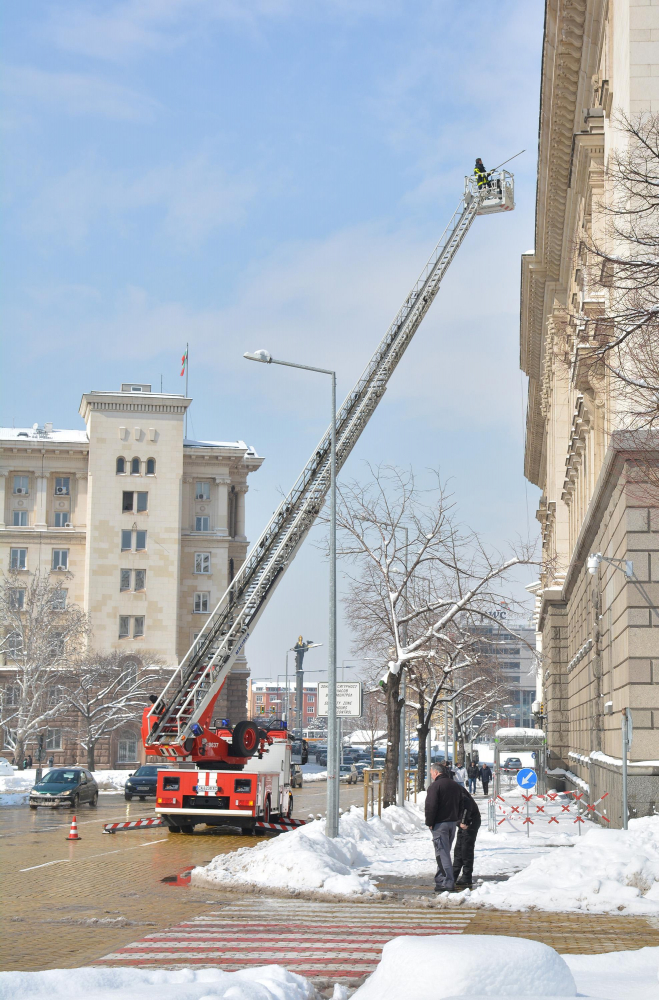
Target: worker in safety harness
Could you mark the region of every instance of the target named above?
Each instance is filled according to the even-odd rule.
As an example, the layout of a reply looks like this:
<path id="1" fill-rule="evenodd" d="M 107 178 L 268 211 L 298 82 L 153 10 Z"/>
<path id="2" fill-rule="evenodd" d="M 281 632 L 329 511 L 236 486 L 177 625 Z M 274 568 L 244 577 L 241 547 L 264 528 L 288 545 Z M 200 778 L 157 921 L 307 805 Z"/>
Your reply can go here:
<path id="1" fill-rule="evenodd" d="M 474 173 L 476 177 L 479 190 L 488 186 L 489 180 L 489 176 L 485 169 L 481 158 L 476 158 Z"/>

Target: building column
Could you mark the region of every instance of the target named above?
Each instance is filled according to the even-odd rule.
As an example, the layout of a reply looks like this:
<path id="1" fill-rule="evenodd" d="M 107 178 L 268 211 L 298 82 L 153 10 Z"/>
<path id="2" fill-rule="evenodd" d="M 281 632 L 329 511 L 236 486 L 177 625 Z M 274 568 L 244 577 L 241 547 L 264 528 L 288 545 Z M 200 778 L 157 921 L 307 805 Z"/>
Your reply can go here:
<path id="1" fill-rule="evenodd" d="M 87 519 L 87 485 L 88 475 L 86 474 L 76 474 L 75 485 L 75 505 L 72 497 L 71 514 L 71 520 L 75 527 L 85 528 Z"/>
<path id="2" fill-rule="evenodd" d="M 7 472 L 0 470 L 0 529 L 2 529 L 6 526 L 5 517 L 5 509 L 6 497 L 5 490 L 6 486 Z"/>
<path id="3" fill-rule="evenodd" d="M 35 523 L 34 527 L 38 530 L 43 530 L 47 528 L 46 515 L 47 517 L 47 496 L 49 477 L 46 475 L 36 475 L 36 502 Z"/>
<path id="4" fill-rule="evenodd" d="M 228 492 L 231 482 L 230 478 L 223 476 L 217 476 L 213 478 L 216 485 L 216 495 L 213 510 L 214 531 L 223 534 L 228 534 Z"/>
<path id="5" fill-rule="evenodd" d="M 236 486 L 236 537 L 245 537 L 245 495 L 248 490 L 248 486 Z"/>

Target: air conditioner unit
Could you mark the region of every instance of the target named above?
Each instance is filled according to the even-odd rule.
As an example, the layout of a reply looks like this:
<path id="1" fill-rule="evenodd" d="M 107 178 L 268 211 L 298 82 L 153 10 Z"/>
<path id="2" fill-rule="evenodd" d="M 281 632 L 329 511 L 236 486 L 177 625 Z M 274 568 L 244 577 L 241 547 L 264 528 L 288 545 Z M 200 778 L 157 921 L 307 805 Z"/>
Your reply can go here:
<path id="1" fill-rule="evenodd" d="M 64 526 L 66 528 L 70 528 L 72 527 L 72 523 L 70 522 L 66 522 Z"/>
<path id="2" fill-rule="evenodd" d="M 208 498 L 203 494 L 197 494 L 196 496 L 196 500 L 199 501 L 207 500 Z"/>
<path id="3" fill-rule="evenodd" d="M 56 491 L 56 495 L 68 495 L 68 491 L 66 487 L 57 487 L 55 493 Z"/>
<path id="4" fill-rule="evenodd" d="M 22 487 L 18 487 L 14 490 L 15 494 L 27 494 L 27 489 Z"/>

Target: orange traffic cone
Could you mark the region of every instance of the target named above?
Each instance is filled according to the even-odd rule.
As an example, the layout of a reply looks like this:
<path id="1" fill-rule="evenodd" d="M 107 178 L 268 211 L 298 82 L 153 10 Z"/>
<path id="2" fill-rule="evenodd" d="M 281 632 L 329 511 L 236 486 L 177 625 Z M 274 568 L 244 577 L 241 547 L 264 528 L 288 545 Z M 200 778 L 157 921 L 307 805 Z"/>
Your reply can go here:
<path id="1" fill-rule="evenodd" d="M 65 839 L 72 841 L 80 840 L 81 838 L 78 833 L 77 826 L 76 817 L 75 814 L 72 818 L 71 828 L 68 837 Z"/>

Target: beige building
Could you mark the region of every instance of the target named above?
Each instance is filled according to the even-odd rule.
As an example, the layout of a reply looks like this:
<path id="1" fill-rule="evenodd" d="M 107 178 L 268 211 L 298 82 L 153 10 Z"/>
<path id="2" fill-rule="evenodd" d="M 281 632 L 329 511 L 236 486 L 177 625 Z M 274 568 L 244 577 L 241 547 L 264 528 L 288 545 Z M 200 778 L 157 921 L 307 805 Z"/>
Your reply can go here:
<path id="1" fill-rule="evenodd" d="M 56 430 L 49 424 L 26 429 L 0 428 L 0 558 L 3 569 L 29 575 L 39 570 L 61 578 L 67 601 L 78 603 L 90 614 L 94 645 L 98 650 L 122 649 L 148 658 L 154 654 L 171 667 L 179 662 L 246 556 L 245 505 L 248 475 L 259 468 L 263 460 L 242 442 L 197 441 L 184 438 L 185 415 L 191 399 L 152 391 L 149 385 L 127 383 L 118 391 L 84 393 L 79 410 L 87 430 Z M 222 695 L 223 711 L 243 718 L 247 700 L 247 663 L 238 661 Z"/>
<path id="2" fill-rule="evenodd" d="M 621 825 L 621 708 L 631 707 L 635 727 L 631 759 L 638 762 L 659 761 L 659 619 L 649 606 L 659 604 L 659 520 L 642 490 L 631 490 L 638 441 L 622 428 L 623 421 L 606 381 L 579 363 L 585 317 L 605 316 L 607 301 L 602 284 L 589 284 L 587 267 L 581 255 L 583 243 L 603 235 L 601 200 L 615 196 L 606 182 L 611 152 L 623 140 L 610 115 L 616 108 L 630 114 L 659 110 L 659 3 L 655 0 L 547 0 L 542 70 L 535 252 L 522 257 L 521 364 L 529 379 L 525 474 L 543 490 L 539 510 L 546 570 L 539 591 L 539 626 L 544 656 L 541 692 L 554 777 L 574 782 L 575 776 L 589 784 L 591 802 L 608 790 L 608 816 L 614 825 Z M 652 813 L 659 798 L 659 767 L 650 763 L 630 769 L 630 815 Z M 594 552 L 606 556 L 595 575 L 588 574 L 585 560 Z M 622 567 L 630 559 L 644 591 L 626 577 Z"/>

